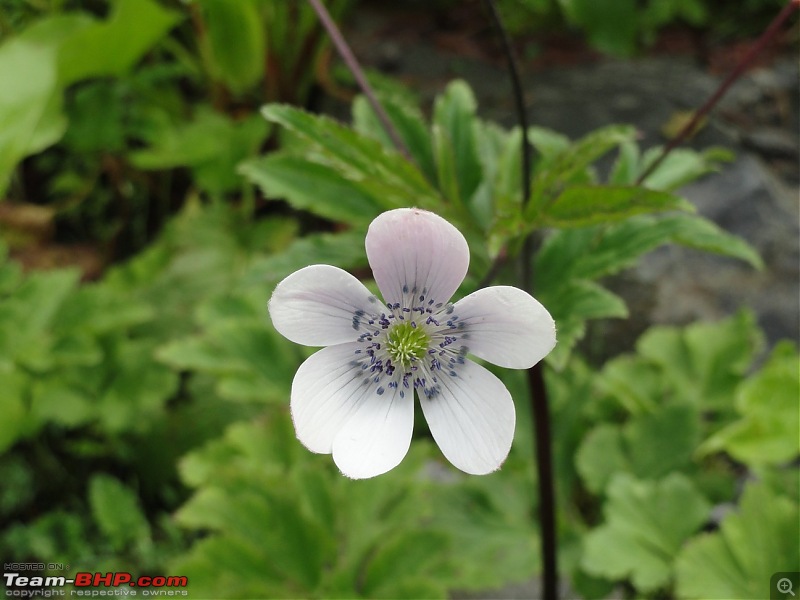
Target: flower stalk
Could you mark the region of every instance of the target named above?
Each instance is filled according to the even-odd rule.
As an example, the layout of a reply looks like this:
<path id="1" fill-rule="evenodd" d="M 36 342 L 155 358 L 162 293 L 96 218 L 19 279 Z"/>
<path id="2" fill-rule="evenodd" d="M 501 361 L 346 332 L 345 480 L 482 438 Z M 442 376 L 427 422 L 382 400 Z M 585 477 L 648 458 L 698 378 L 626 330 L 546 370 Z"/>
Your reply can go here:
<path id="1" fill-rule="evenodd" d="M 750 64 L 774 37 L 791 15 L 800 8 L 800 0 L 791 0 L 773 20 L 754 44 L 727 77 L 701 107 L 696 110 L 693 116 L 681 130 L 663 149 L 658 158 L 637 178 L 636 185 L 641 185 L 662 163 L 672 151 L 692 136 L 699 125 L 708 113 L 714 108 L 729 89 L 742 75 Z"/>
<path id="2" fill-rule="evenodd" d="M 413 162 L 412 156 L 378 99 L 367 79 L 358 61 L 321 0 L 308 0 L 323 26 L 327 32 L 338 52 L 352 74 L 390 139 L 400 153 L 407 159 Z"/>
<path id="3" fill-rule="evenodd" d="M 542 597 L 546 600 L 556 600 L 558 596 L 557 536 L 555 502 L 555 487 L 552 452 L 552 440 L 549 403 L 541 361 L 528 369 L 527 375 L 535 443 L 535 459 L 539 494 L 538 513 L 541 530 L 542 574 Z M 529 199 L 532 165 L 531 146 L 529 141 L 527 116 L 518 65 L 509 36 L 494 0 L 484 0 L 501 40 L 509 71 L 518 119 L 522 130 L 521 143 L 521 183 L 523 208 Z M 520 256 L 521 288 L 532 294 L 534 289 L 533 258 L 537 246 L 535 234 L 531 233 L 525 238 Z M 493 277 L 505 260 L 502 252 L 487 275 Z"/>

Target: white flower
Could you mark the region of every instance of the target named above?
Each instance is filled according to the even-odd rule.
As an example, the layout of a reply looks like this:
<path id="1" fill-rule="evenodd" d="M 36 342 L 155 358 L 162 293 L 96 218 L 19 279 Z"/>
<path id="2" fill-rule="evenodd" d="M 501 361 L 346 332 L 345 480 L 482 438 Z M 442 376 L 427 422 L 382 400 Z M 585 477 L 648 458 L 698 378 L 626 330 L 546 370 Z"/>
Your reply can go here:
<path id="1" fill-rule="evenodd" d="M 448 461 L 469 474 L 486 474 L 499 468 L 510 450 L 515 426 L 515 406 L 505 385 L 491 372 L 466 357 L 471 354 L 502 367 L 527 369 L 546 356 L 555 345 L 555 325 L 548 311 L 528 293 L 514 287 L 500 286 L 481 289 L 453 304 L 448 302 L 468 272 L 469 252 L 466 240 L 454 226 L 431 212 L 415 209 L 398 209 L 381 214 L 370 225 L 365 242 L 367 256 L 385 304 L 345 270 L 327 265 L 311 265 L 290 275 L 277 286 L 268 305 L 274 327 L 291 341 L 308 346 L 327 346 L 302 363 L 293 380 L 290 405 L 297 437 L 311 452 L 330 453 L 344 475 L 357 479 L 377 476 L 397 466 L 409 450 L 413 427 L 415 391 L 433 436 Z"/>

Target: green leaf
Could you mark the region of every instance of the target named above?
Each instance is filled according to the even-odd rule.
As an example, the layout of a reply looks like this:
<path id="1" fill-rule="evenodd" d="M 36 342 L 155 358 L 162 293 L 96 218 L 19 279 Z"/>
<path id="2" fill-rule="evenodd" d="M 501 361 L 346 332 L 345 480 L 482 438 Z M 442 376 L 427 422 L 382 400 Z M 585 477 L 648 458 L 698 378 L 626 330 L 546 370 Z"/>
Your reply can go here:
<path id="1" fill-rule="evenodd" d="M 546 288 L 559 285 L 565 278 L 592 279 L 613 274 L 633 265 L 639 257 L 663 244 L 671 242 L 744 260 L 756 267 L 761 267 L 761 261 L 756 252 L 743 240 L 725 232 L 709 221 L 695 215 L 675 215 L 659 218 L 647 216 L 634 217 L 621 223 L 560 230 L 553 233 L 546 239 L 536 257 L 535 268 L 538 286 Z"/>
<path id="2" fill-rule="evenodd" d="M 150 140 L 152 147 L 130 153 L 131 162 L 140 169 L 153 170 L 171 169 L 177 167 L 191 167 L 198 186 L 207 191 L 218 194 L 240 188 L 242 181 L 237 169 L 240 162 L 254 156 L 268 133 L 268 125 L 255 115 L 237 122 L 206 107 L 200 107 L 191 122 L 177 126 L 158 128 Z"/>
<path id="3" fill-rule="evenodd" d="M 562 0 L 561 5 L 569 8 L 564 11 L 571 21 L 583 27 L 592 45 L 602 51 L 619 56 L 631 56 L 637 48 L 638 18 L 638 7 L 635 0 Z"/>
<path id="4" fill-rule="evenodd" d="M 288 587 L 300 586 L 300 589 L 313 590 L 319 580 L 325 562 L 333 559 L 332 553 L 333 545 L 330 533 L 302 512 L 301 507 L 295 500 L 280 492 L 278 488 L 265 495 L 264 489 L 250 490 L 240 485 L 234 495 L 215 487 L 205 489 L 194 496 L 177 514 L 178 521 L 187 527 L 202 528 L 209 527 L 232 534 L 259 549 L 264 561 L 264 569 L 284 579 Z"/>
<path id="5" fill-rule="evenodd" d="M 265 26 L 259 11 L 259 3 L 255 0 L 241 0 L 233 3 L 228 0 L 196 0 L 202 10 L 206 36 L 204 40 L 204 55 L 208 63 L 212 76 L 223 83 L 236 94 L 241 94 L 257 83 L 264 75 L 266 40 Z"/>
<path id="6" fill-rule="evenodd" d="M 604 507 L 605 524 L 589 532 L 584 540 L 583 568 L 591 574 L 617 580 L 629 578 L 639 592 L 651 592 L 669 584 L 673 574 L 673 562 L 682 545 L 707 519 L 710 509 L 709 504 L 684 475 L 674 473 L 659 481 L 639 481 L 624 472 L 613 477 L 608 487 L 608 499 Z"/>
<path id="7" fill-rule="evenodd" d="M 54 51 L 48 47 L 39 47 L 18 39 L 13 39 L 0 46 L 0 198 L 4 195 L 10 175 L 20 160 L 43 145 L 43 141 L 35 139 L 38 131 L 41 136 L 41 128 L 47 120 L 57 85 L 57 73 Z M 58 118 L 52 135 L 47 135 L 49 143 L 62 135 L 67 123 Z"/>
<path id="8" fill-rule="evenodd" d="M 66 39 L 58 54 L 60 83 L 65 86 L 86 78 L 104 76 L 116 76 L 125 73 L 139 61 L 180 19 L 179 13 L 164 8 L 152 0 L 115 0 L 109 19 L 95 23 L 78 31 Z"/>
<path id="9" fill-rule="evenodd" d="M 575 457 L 575 466 L 588 490 L 596 494 L 601 493 L 615 472 L 630 471 L 629 460 L 624 448 L 620 427 L 610 424 L 600 424 L 591 430 L 581 444 Z"/>
<path id="10" fill-rule="evenodd" d="M 578 227 L 620 221 L 641 214 L 677 210 L 693 211 L 694 207 L 685 200 L 668 193 L 634 187 L 590 186 L 571 186 L 558 196 L 555 200 L 544 207 L 541 219 L 545 225 L 555 227 Z"/>
<path id="11" fill-rule="evenodd" d="M 379 93 L 378 97 L 388 116 L 417 165 L 424 174 L 429 182 L 435 182 L 437 178 L 430 134 L 422 115 L 417 106 L 405 101 L 397 94 Z M 381 141 L 386 148 L 394 149 L 395 145 L 386 132 L 365 97 L 360 95 L 354 101 L 352 106 L 353 124 L 355 130 L 365 135 L 369 135 Z"/>
<path id="12" fill-rule="evenodd" d="M 735 407 L 741 418 L 713 434 L 698 450 L 701 455 L 724 450 L 736 459 L 754 468 L 772 464 L 780 464 L 788 462 L 800 455 L 800 377 L 797 351 L 790 342 L 784 341 L 777 345 L 768 361 L 759 373 L 743 382 L 736 390 Z"/>
<path id="13" fill-rule="evenodd" d="M 585 335 L 585 320 L 614 317 L 627 317 L 627 307 L 622 299 L 594 282 L 582 280 L 567 280 L 556 286 L 540 288 L 537 295 L 540 301 L 549 308 L 556 323 L 558 334 L 558 343 L 547 359 L 555 368 L 563 368 L 573 347 Z"/>
<path id="14" fill-rule="evenodd" d="M 683 215 L 674 215 L 670 222 L 675 228 L 673 238 L 675 242 L 688 247 L 726 256 L 734 257 L 747 262 L 757 269 L 763 269 L 763 262 L 755 249 L 742 239 L 726 232 L 710 221 L 695 216 Z"/>
<path id="15" fill-rule="evenodd" d="M 71 427 L 92 421 L 95 415 L 94 407 L 89 400 L 85 391 L 78 389 L 66 382 L 55 377 L 42 381 L 34 382 L 30 412 L 39 421 L 43 423 L 53 422 Z"/>
<path id="16" fill-rule="evenodd" d="M 365 227 L 382 211 L 382 201 L 373 197 L 362 189 L 356 182 L 343 178 L 337 170 L 328 166 L 311 162 L 304 158 L 282 153 L 272 153 L 267 156 L 247 161 L 240 166 L 239 172 L 261 188 L 268 197 L 285 199 L 295 208 L 305 210 L 337 222 L 344 222 Z"/>
<path id="17" fill-rule="evenodd" d="M 12 295 L 0 300 L 0 356 L 14 360 L 34 370 L 43 371 L 53 367 L 56 357 L 52 351 L 55 343 L 64 342 L 55 337 L 52 330 L 57 324 L 57 314 L 77 284 L 79 274 L 75 269 L 45 272 L 36 272 L 28 276 Z"/>
<path id="18" fill-rule="evenodd" d="M 620 144 L 634 140 L 636 135 L 635 128 L 628 126 L 612 125 L 594 131 L 560 151 L 544 155 L 536 166 L 533 179 L 531 195 L 525 215 L 526 222 L 533 221 L 546 204 L 562 193 L 572 183 L 587 183 L 587 170 L 595 161 Z M 559 145 L 557 141 L 553 147 L 554 151 Z"/>
<path id="19" fill-rule="evenodd" d="M 709 173 L 719 171 L 719 163 L 732 161 L 734 156 L 730 151 L 720 148 L 710 148 L 701 153 L 687 149 L 674 149 L 645 181 L 644 185 L 649 188 L 658 190 L 669 191 L 675 190 Z M 645 152 L 641 160 L 640 173 L 644 172 L 660 155 L 662 150 L 659 146 Z"/>
<path id="20" fill-rule="evenodd" d="M 289 589 L 290 582 L 286 582 L 270 563 L 271 557 L 264 554 L 261 546 L 239 537 L 228 535 L 207 537 L 194 544 L 190 551 L 175 557 L 171 563 L 171 570 L 186 575 L 189 583 L 188 590 L 192 597 L 203 598 L 282 598 L 297 595 L 297 589 Z"/>
<path id="21" fill-rule="evenodd" d="M 445 199 L 456 204 L 461 204 L 463 201 L 460 195 L 457 168 L 454 149 L 444 130 L 437 124 L 432 125 L 432 143 L 436 162 L 437 182 L 440 192 Z"/>
<path id="22" fill-rule="evenodd" d="M 371 196 L 382 201 L 382 208 L 386 210 L 407 206 L 412 203 L 422 208 L 441 208 L 437 192 L 433 190 L 420 171 L 398 153 L 384 147 L 376 140 L 359 134 L 353 130 L 327 117 L 317 116 L 287 105 L 270 104 L 264 107 L 262 113 L 266 119 L 279 124 L 300 137 L 310 147 L 304 154 L 310 160 L 334 167 L 346 178 L 358 181 Z"/>
<path id="23" fill-rule="evenodd" d="M 676 563 L 677 593 L 685 598 L 761 598 L 767 596 L 771 575 L 775 572 L 800 570 L 800 559 L 797 541 L 800 537 L 800 511 L 797 503 L 775 494 L 766 485 L 749 483 L 745 489 L 737 511 L 723 520 L 719 531 L 699 536 L 691 540 L 679 555 Z"/>
<path id="24" fill-rule="evenodd" d="M 448 537 L 438 532 L 418 531 L 404 532 L 400 531 L 396 537 L 385 544 L 376 552 L 366 567 L 364 574 L 364 594 L 371 598 L 398 598 L 398 582 L 402 585 L 409 579 L 420 578 L 435 571 L 444 562 L 448 546 Z"/>
<path id="25" fill-rule="evenodd" d="M 218 390 L 221 396 L 234 400 L 282 402 L 288 397 L 292 373 L 296 365 L 291 347 L 271 329 L 267 329 L 261 322 L 248 319 L 239 321 L 225 321 L 210 325 L 207 332 L 201 335 L 172 341 L 159 349 L 157 355 L 160 360 L 176 369 L 187 369 L 214 374 L 218 377 Z"/>
<path id="26" fill-rule="evenodd" d="M 598 388 L 614 399 L 619 405 L 632 414 L 654 412 L 663 398 L 664 392 L 666 386 L 662 370 L 657 366 L 637 355 L 622 355 L 611 360 L 606 363 L 596 379 Z"/>
<path id="27" fill-rule="evenodd" d="M 14 444 L 19 439 L 26 435 L 29 431 L 30 423 L 26 406 L 30 381 L 22 372 L 0 367 L 0 389 L 4 390 L 0 405 L 4 417 L 0 422 L 0 452 L 3 452 Z"/>
<path id="28" fill-rule="evenodd" d="M 682 329 L 670 327 L 651 327 L 637 342 L 638 353 L 662 369 L 669 383 L 675 391 L 678 399 L 708 409 L 729 410 L 734 390 L 743 377 L 763 343 L 763 336 L 757 327 L 753 314 L 743 311 L 734 316 L 716 323 L 698 323 Z"/>
<path id="29" fill-rule="evenodd" d="M 529 138 L 532 145 L 545 161 L 553 160 L 561 156 L 569 150 L 571 143 L 570 139 L 566 136 L 555 131 L 543 127 L 535 126 L 529 127 Z"/>
<path id="30" fill-rule="evenodd" d="M 95 522 L 111 543 L 115 550 L 119 551 L 130 543 L 149 538 L 150 528 L 146 518 L 142 512 L 138 498 L 132 491 L 115 478 L 104 474 L 99 474 L 92 478 L 89 485 L 89 501 Z"/>
<path id="31" fill-rule="evenodd" d="M 111 374 L 100 396 L 96 410 L 104 426 L 112 431 L 120 431 L 146 429 L 151 420 L 161 415 L 166 402 L 176 391 L 179 383 L 177 375 L 165 366 L 154 361 L 152 340 L 135 341 L 127 340 L 117 346 L 112 364 L 107 367 Z"/>
<path id="32" fill-rule="evenodd" d="M 308 265 L 323 263 L 346 269 L 351 269 L 366 266 L 367 262 L 364 247 L 364 231 L 354 230 L 335 234 L 324 233 L 308 235 L 293 242 L 283 251 L 272 255 L 255 259 L 243 279 L 243 285 L 252 285 L 258 283 L 275 284 L 293 272 Z"/>
<path id="33" fill-rule="evenodd" d="M 437 164 L 440 175 L 445 174 L 444 182 L 440 177 L 440 187 L 446 196 L 457 202 L 467 203 L 472 197 L 482 179 L 482 166 L 479 159 L 476 137 L 476 113 L 477 104 L 472 91 L 464 81 L 457 80 L 450 83 L 443 94 L 437 97 L 434 106 L 433 122 Z M 449 176 L 452 171 L 456 184 L 456 189 L 450 189 Z"/>
<path id="34" fill-rule="evenodd" d="M 576 466 L 588 489 L 595 493 L 600 493 L 616 472 L 626 471 L 641 479 L 656 479 L 664 476 L 672 471 L 684 468 L 690 464 L 691 457 L 699 439 L 699 415 L 697 410 L 687 405 L 670 405 L 652 413 L 639 415 L 621 427 L 616 425 L 602 424 L 593 429 L 584 440 L 576 455 Z"/>

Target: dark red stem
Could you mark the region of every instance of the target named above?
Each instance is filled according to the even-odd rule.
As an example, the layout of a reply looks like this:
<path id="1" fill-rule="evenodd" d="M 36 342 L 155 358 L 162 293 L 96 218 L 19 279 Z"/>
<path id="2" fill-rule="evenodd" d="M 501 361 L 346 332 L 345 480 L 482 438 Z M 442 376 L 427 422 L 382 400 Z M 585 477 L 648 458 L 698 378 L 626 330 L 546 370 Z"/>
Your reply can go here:
<path id="1" fill-rule="evenodd" d="M 755 58 L 774 37 L 786 21 L 800 6 L 800 0 L 791 0 L 775 18 L 733 70 L 701 107 L 696 110 L 692 118 L 683 128 L 663 149 L 658 158 L 637 178 L 636 185 L 642 184 L 660 165 L 673 150 L 693 134 L 701 121 L 716 105 L 728 90 L 742 75 Z"/>

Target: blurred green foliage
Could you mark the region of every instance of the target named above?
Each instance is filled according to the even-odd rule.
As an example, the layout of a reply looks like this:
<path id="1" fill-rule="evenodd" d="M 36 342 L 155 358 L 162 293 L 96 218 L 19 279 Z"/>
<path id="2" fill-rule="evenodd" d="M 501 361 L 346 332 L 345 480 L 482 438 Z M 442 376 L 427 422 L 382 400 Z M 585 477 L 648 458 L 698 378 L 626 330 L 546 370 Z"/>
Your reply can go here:
<path id="1" fill-rule="evenodd" d="M 153 242 L 88 284 L 75 268 L 24 272 L 0 239 L 0 521 L 0 553 L 12 561 L 68 564 L 74 570 L 187 575 L 192 598 L 441 598 L 527 580 L 539 571 L 538 525 L 532 518 L 536 484 L 529 464 L 533 446 L 524 373 L 497 370 L 518 404 L 518 424 L 511 454 L 501 470 L 483 478 L 466 477 L 446 463 L 419 426 L 409 457 L 393 472 L 369 481 L 347 481 L 326 459 L 307 452 L 295 439 L 287 407 L 294 370 L 310 352 L 286 341 L 269 324 L 264 307 L 275 284 L 295 270 L 315 262 L 340 266 L 370 281 L 362 242 L 369 222 L 382 211 L 410 204 L 435 211 L 457 225 L 469 243 L 473 262 L 460 294 L 470 292 L 496 263 L 498 280 L 513 285 L 523 238 L 533 232 L 541 243 L 533 260 L 538 296 L 556 319 L 560 343 L 547 360 L 546 378 L 552 404 L 563 575 L 583 597 L 602 597 L 621 585 L 634 597 L 755 597 L 765 589 L 772 572 L 798 569 L 798 350 L 789 342 L 779 343 L 765 360 L 763 336 L 746 310 L 717 323 L 651 327 L 630 352 L 590 368 L 576 349 L 591 320 L 627 317 L 627 304 L 602 283 L 663 244 L 677 244 L 763 266 L 753 248 L 696 214 L 678 190 L 731 157 L 721 149 L 674 151 L 643 187 L 634 184 L 660 151 L 639 149 L 632 126 L 610 125 L 575 141 L 541 126 L 529 129 L 536 154 L 529 199 L 520 194 L 520 132 L 481 119 L 467 83 L 455 80 L 437 97 L 429 116 L 402 87 L 382 84 L 378 93 L 410 156 L 397 152 L 364 98 L 354 99 L 350 126 L 292 105 L 308 92 L 311 73 L 288 75 L 319 53 L 323 42 L 307 8 L 262 0 L 238 3 L 199 0 L 178 11 L 149 0 L 117 0 L 105 16 L 77 10 L 39 14 L 30 3 L 17 3 L 2 27 L 17 32 L 0 46 L 0 81 L 24 77 L 23 95 L 0 92 L 0 162 L 11 198 L 22 201 L 26 168 L 43 174 L 44 201 L 66 211 L 81 206 L 113 232 L 103 205 L 124 196 L 135 215 L 144 211 L 136 199 L 170 201 L 178 193 L 180 208 Z M 270 102 L 256 114 L 262 85 Z M 614 159 L 606 175 L 597 166 L 603 157 Z M 134 13 L 137 27 L 121 26 Z"/>
<path id="2" fill-rule="evenodd" d="M 47 206 L 58 222 L 61 235 L 112 245 L 118 255 L 127 255 L 141 247 L 186 198 L 198 193 L 218 199 L 242 194 L 243 183 L 234 168 L 241 159 L 255 156 L 270 134 L 269 126 L 255 114 L 262 102 L 280 100 L 306 105 L 315 79 L 315 65 L 327 48 L 327 41 L 308 3 L 277 0 L 244 0 L 240 2 L 201 0 L 166 7 L 155 0 L 115 0 L 98 2 L 14 2 L 1 22 L 5 39 L 0 46 L 0 197 Z M 328 4 L 334 17 L 347 11 L 351 0 L 331 0 Z M 245 210 L 252 210 L 252 203 L 244 202 Z"/>
<path id="3" fill-rule="evenodd" d="M 631 56 L 654 44 L 660 32 L 667 27 L 682 24 L 697 29 L 711 30 L 712 35 L 720 37 L 746 37 L 757 34 L 785 3 L 781 0 L 748 0 L 732 3 L 721 0 L 499 0 L 502 14 L 512 32 L 521 38 L 533 31 L 562 31 L 569 28 L 579 30 L 590 46 L 603 53 L 624 57 Z"/>

